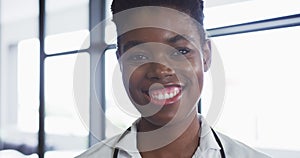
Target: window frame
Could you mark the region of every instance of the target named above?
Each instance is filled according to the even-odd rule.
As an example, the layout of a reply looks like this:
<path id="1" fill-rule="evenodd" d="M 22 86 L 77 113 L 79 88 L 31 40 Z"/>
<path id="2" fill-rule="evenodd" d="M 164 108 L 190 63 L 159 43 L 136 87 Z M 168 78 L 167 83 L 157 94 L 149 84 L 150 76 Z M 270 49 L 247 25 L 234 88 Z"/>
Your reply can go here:
<path id="1" fill-rule="evenodd" d="M 108 49 L 115 47 L 107 45 L 104 41 L 104 28 L 98 35 L 90 34 L 91 43 L 90 47 L 86 49 L 75 50 L 73 51 L 60 52 L 49 54 L 45 54 L 46 21 L 47 23 L 46 14 L 46 0 L 39 0 L 39 33 L 38 37 L 40 41 L 40 71 L 39 82 L 40 80 L 39 89 L 39 119 L 38 142 L 38 154 L 39 158 L 44 158 L 45 153 L 46 149 L 45 130 L 45 69 L 45 60 L 46 58 L 72 54 L 83 53 L 88 53 L 90 56 L 90 68 L 96 68 L 98 63 L 99 62 L 94 59 L 98 59 L 100 48 L 96 45 L 105 45 Z M 104 66 L 104 60 L 100 60 L 100 69 L 94 73 L 90 73 L 90 80 L 92 81 L 96 76 L 100 83 L 96 89 L 99 90 L 99 93 L 95 95 L 92 90 L 92 88 L 90 88 L 90 104 L 89 102 L 90 112 L 90 121 L 90 130 L 94 131 L 89 133 L 89 146 L 91 146 L 99 141 L 99 139 L 104 139 L 105 133 L 104 113 L 99 112 L 98 107 L 97 98 L 100 98 L 101 105 L 103 110 L 105 110 L 105 103 L 104 99 L 105 95 L 104 82 L 101 78 L 104 74 L 105 67 Z M 89 32 L 99 23 L 105 19 L 105 13 L 106 9 L 105 6 L 106 0 L 89 0 Z M 89 87 L 95 87 L 95 83 L 91 82 Z M 99 119 L 101 121 L 96 121 Z M 91 71 L 94 69 L 90 69 Z"/>

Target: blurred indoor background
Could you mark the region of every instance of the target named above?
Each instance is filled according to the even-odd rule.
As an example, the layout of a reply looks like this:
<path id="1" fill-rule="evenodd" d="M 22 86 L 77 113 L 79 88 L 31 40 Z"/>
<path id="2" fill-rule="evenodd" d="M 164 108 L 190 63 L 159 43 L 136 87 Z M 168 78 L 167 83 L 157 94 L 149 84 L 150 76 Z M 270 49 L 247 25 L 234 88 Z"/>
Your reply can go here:
<path id="1" fill-rule="evenodd" d="M 108 19 L 106 24 L 95 33 L 90 33 L 96 25 L 105 19 L 111 18 L 110 8 L 111 0 L 0 0 L 0 139 L 0 155 L 7 158 L 11 155 L 17 155 L 17 151 L 29 157 L 44 157 L 48 158 L 67 157 L 74 157 L 101 139 L 115 135 L 130 126 L 137 116 L 119 107 L 112 85 L 122 85 L 121 80 L 116 80 L 113 76 L 120 73 L 115 56 L 116 35 L 114 26 Z M 222 59 L 226 77 L 226 93 L 222 113 L 214 127 L 219 131 L 271 155 L 275 158 L 293 158 L 300 157 L 300 98 L 300 43 L 300 0 L 205 0 L 205 27 L 215 45 L 213 52 L 219 53 Z M 207 72 L 206 83 L 202 97 L 201 112 L 205 117 L 207 113 L 214 93 L 212 89 L 213 85 L 210 72 Z M 74 90 L 80 83 L 80 97 L 78 102 Z M 80 81 L 76 81 L 76 69 L 81 71 Z M 105 54 L 100 62 L 94 60 L 101 53 Z M 121 94 L 125 96 L 124 88 L 120 87 Z M 107 48 L 102 50 L 96 45 Z"/>

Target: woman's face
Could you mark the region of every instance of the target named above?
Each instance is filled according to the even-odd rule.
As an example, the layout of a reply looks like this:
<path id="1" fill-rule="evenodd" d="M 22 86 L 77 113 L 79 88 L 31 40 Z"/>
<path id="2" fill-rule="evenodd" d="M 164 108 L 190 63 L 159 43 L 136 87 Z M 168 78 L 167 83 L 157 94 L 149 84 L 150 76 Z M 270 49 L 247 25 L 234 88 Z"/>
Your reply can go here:
<path id="1" fill-rule="evenodd" d="M 161 126 L 165 125 L 172 120 L 176 122 L 182 120 L 190 114 L 195 114 L 197 102 L 200 96 L 203 85 L 203 72 L 208 66 L 203 64 L 203 60 L 210 60 L 210 51 L 208 45 L 200 43 L 200 34 L 196 26 L 193 22 L 187 20 L 185 21 L 172 20 L 167 24 L 174 26 L 179 30 L 180 34 L 166 29 L 158 28 L 141 28 L 129 31 L 122 35 L 119 42 L 119 50 L 121 55 L 119 59 L 125 87 L 130 99 L 146 120 L 154 125 Z M 202 53 L 204 58 L 202 60 Z"/>

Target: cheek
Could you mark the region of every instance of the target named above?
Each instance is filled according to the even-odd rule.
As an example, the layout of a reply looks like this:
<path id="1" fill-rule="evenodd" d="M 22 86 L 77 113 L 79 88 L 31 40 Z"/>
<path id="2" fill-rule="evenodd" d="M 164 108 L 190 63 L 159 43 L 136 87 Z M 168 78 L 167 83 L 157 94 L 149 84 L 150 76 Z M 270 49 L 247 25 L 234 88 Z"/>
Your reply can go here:
<path id="1" fill-rule="evenodd" d="M 137 89 L 140 84 L 140 83 L 144 76 L 143 70 L 140 69 L 142 68 L 130 67 L 124 67 L 123 71 L 122 72 L 123 79 L 123 83 L 127 92 L 130 92 L 131 96 L 135 89 Z"/>
<path id="2" fill-rule="evenodd" d="M 197 83 L 199 86 L 199 93 L 198 91 L 199 94 L 199 98 L 202 92 L 203 86 L 203 81 L 204 75 L 202 67 L 199 67 L 199 68 L 195 70 L 197 75 L 197 79 L 198 83 Z"/>
<path id="3" fill-rule="evenodd" d="M 198 60 L 198 57 L 196 61 L 195 59 L 193 62 L 190 63 L 192 64 L 191 73 L 193 73 L 193 77 L 194 81 L 192 81 L 194 85 L 192 86 L 194 87 L 197 94 L 200 95 L 203 87 L 203 83 L 204 73 L 202 63 L 200 57 Z"/>
<path id="4" fill-rule="evenodd" d="M 196 75 L 198 78 L 199 82 L 203 82 L 203 74 L 204 72 L 203 67 L 201 61 L 199 61 L 199 62 L 193 65 L 194 70 L 193 70 Z"/>

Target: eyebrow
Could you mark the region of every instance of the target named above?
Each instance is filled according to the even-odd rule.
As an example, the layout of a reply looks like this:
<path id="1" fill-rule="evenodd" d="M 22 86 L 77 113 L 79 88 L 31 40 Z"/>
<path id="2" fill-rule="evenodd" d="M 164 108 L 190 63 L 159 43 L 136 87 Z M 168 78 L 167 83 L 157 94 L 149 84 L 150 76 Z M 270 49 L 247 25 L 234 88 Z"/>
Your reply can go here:
<path id="1" fill-rule="evenodd" d="M 173 43 L 173 44 L 179 41 L 183 40 L 187 41 L 191 41 L 193 42 L 196 40 L 191 37 L 186 35 L 177 35 L 175 36 L 170 38 L 166 40 L 169 43 Z M 126 43 L 123 47 L 123 52 L 125 52 L 131 48 L 140 44 L 147 43 L 143 41 L 133 40 L 134 41 L 130 41 L 126 42 Z"/>
<path id="2" fill-rule="evenodd" d="M 140 44 L 144 43 L 146 42 L 139 41 L 133 40 L 135 41 L 130 41 L 126 42 L 126 43 L 123 47 L 123 51 L 125 52 L 129 49 Z"/>
<path id="3" fill-rule="evenodd" d="M 187 35 L 177 35 L 167 40 L 169 43 L 175 43 L 181 40 L 189 41 L 196 42 L 194 41 L 196 40 L 191 37 Z"/>

